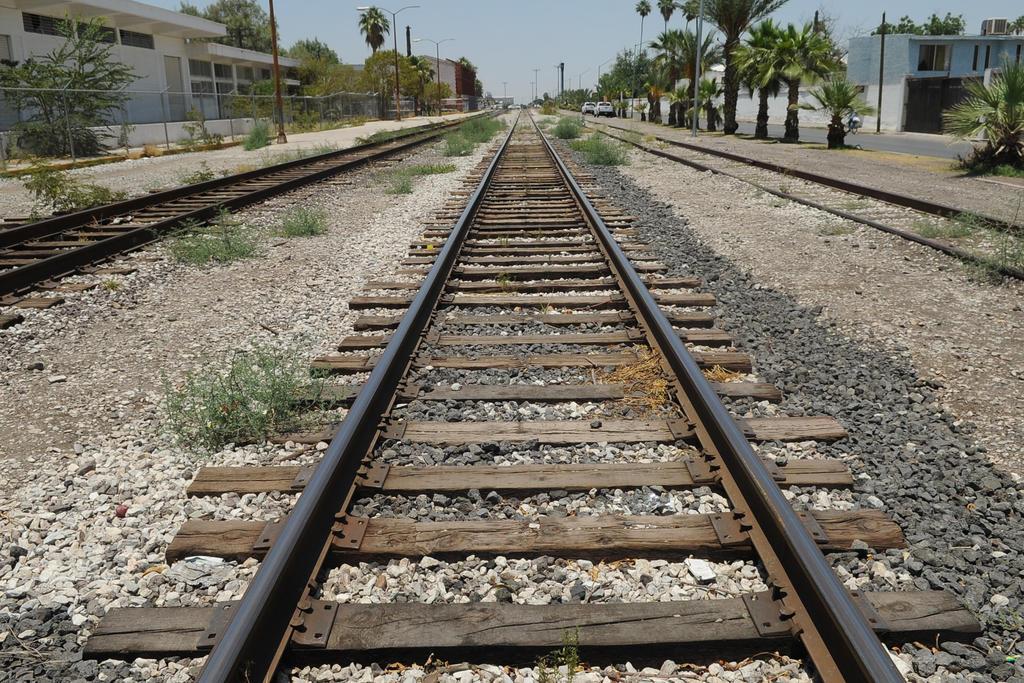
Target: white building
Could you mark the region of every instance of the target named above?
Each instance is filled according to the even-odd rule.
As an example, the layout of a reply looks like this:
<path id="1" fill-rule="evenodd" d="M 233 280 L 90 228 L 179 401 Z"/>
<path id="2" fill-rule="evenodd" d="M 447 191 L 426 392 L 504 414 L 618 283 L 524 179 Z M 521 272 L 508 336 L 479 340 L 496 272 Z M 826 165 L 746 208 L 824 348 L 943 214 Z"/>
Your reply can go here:
<path id="1" fill-rule="evenodd" d="M 246 121 L 217 121 L 229 117 L 227 93 L 246 91 L 252 82 L 271 78 L 272 55 L 210 42 L 195 42 L 196 39 L 221 37 L 227 33 L 224 25 L 201 18 L 156 7 L 132 0 L 0 0 L 0 59 L 21 60 L 53 51 L 62 40 L 59 23 L 66 16 L 86 18 L 101 17 L 105 20 L 107 40 L 115 45 L 113 54 L 124 63 L 132 67 L 139 78 L 128 88 L 133 94 L 126 106 L 125 117 L 134 124 L 159 123 L 161 140 L 164 121 L 182 122 L 193 105 L 204 113 L 211 131 L 220 133 L 239 132 L 237 126 L 246 126 Z M 17 120 L 18 113 L 0 106 L 0 131 Z M 281 57 L 278 61 L 282 68 L 299 65 L 297 60 Z M 150 138 L 143 126 L 137 126 L 137 138 Z M 174 127 L 180 134 L 180 124 Z"/>

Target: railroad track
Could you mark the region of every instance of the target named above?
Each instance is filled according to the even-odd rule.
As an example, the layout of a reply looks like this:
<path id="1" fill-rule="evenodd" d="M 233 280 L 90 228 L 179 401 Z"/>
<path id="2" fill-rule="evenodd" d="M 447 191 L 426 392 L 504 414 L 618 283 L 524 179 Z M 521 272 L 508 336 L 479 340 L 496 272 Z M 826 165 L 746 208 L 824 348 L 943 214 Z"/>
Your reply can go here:
<path id="1" fill-rule="evenodd" d="M 22 308 L 46 308 L 62 302 L 59 296 L 22 296 L 32 290 L 56 292 L 80 290 L 90 285 L 58 283 L 58 279 L 72 272 L 115 274 L 121 270 L 97 265 L 113 257 L 155 241 L 185 223 L 203 223 L 225 210 L 233 210 L 414 148 L 434 140 L 464 120 L 436 125 L 379 143 L 369 143 L 147 195 L 70 214 L 0 229 L 0 305 L 12 305 Z"/>
<path id="2" fill-rule="evenodd" d="M 427 227 L 393 282 L 373 282 L 349 306 L 366 311 L 355 326 L 366 333 L 339 340 L 338 351 L 316 360 L 314 367 L 366 381 L 327 393 L 350 406 L 343 422 L 313 433 L 280 435 L 298 443 L 332 442 L 306 465 L 200 469 L 188 495 L 301 493 L 287 517 L 271 521 L 194 519 L 182 526 L 166 550 L 168 564 L 199 555 L 262 563 L 240 603 L 196 597 L 194 607 L 116 609 L 106 614 L 86 643 L 86 658 L 208 656 L 200 681 L 270 680 L 282 664 L 457 660 L 505 664 L 531 662 L 575 633 L 581 658 L 594 664 L 670 656 L 676 661 L 699 662 L 770 651 L 805 652 L 824 681 L 902 681 L 878 635 L 897 643 L 974 636 L 980 625 L 951 595 L 940 590 L 852 594 L 839 583 L 822 553 L 904 547 L 899 527 L 878 510 L 794 512 L 780 488 L 850 488 L 854 481 L 842 462 L 828 459 L 773 461 L 756 455 L 749 441 L 829 441 L 845 437 L 843 428 L 829 416 L 736 418 L 719 397 L 739 407 L 780 399 L 778 390 L 751 377 L 751 363 L 705 309 L 715 303 L 695 279 L 670 277 L 630 226 L 633 220 L 602 198 L 585 174 L 563 161 L 531 122 L 519 120 L 494 154 Z M 574 594 L 563 604 L 516 604 L 514 599 L 461 602 L 454 595 L 423 601 L 358 604 L 345 591 L 348 575 L 366 561 L 430 569 L 470 557 L 491 558 L 501 568 L 513 558 L 551 558 L 562 567 L 605 567 L 661 560 L 684 564 L 671 581 L 692 587 L 715 578 L 716 561 L 741 561 L 762 579 L 763 590 L 714 599 L 616 603 Z M 644 486 L 677 493 L 708 486 L 722 496 L 718 510 L 679 514 L 535 515 L 529 511 L 494 520 L 494 506 L 595 489 L 642 490 Z M 423 508 L 404 518 L 375 513 L 391 498 L 423 496 Z M 475 503 L 424 521 L 432 497 L 466 496 Z"/>
<path id="3" fill-rule="evenodd" d="M 646 152 L 700 170 L 728 176 L 749 184 L 762 191 L 854 221 L 934 249 L 967 262 L 985 265 L 1008 277 L 1024 280 L 1024 266 L 1017 263 L 999 261 L 992 256 L 1005 248 L 1002 243 L 1008 237 L 1024 238 L 1023 224 L 836 178 L 667 138 L 652 136 L 661 148 L 626 134 L 631 131 L 620 127 L 585 120 L 586 125 Z"/>

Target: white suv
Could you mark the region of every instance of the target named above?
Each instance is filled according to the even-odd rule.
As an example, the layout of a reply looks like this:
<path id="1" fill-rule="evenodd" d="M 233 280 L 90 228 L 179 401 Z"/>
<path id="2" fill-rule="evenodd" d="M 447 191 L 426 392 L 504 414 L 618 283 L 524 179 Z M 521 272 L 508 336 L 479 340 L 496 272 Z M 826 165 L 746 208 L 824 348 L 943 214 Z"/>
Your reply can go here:
<path id="1" fill-rule="evenodd" d="M 601 116 L 615 117 L 614 109 L 611 102 L 598 102 L 596 110 L 595 115 L 600 117 Z"/>
<path id="2" fill-rule="evenodd" d="M 594 102 L 584 102 L 581 108 L 581 114 L 584 115 L 588 114 L 597 115 L 597 108 Z"/>

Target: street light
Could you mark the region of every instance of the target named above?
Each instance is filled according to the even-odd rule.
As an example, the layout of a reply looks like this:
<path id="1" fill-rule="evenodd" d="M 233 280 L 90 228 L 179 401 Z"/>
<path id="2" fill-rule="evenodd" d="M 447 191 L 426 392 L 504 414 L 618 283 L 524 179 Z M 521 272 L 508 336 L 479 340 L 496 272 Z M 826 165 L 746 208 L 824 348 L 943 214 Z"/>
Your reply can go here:
<path id="1" fill-rule="evenodd" d="M 507 105 L 507 82 L 503 81 L 503 102 L 502 100 L 503 107 Z"/>
<path id="2" fill-rule="evenodd" d="M 412 41 L 416 43 L 424 41 L 435 43 L 436 53 L 436 68 L 437 86 L 438 108 L 438 116 L 441 116 L 441 92 L 440 69 L 439 46 L 442 43 L 456 40 L 453 38 L 448 38 L 437 41 L 427 38 L 417 38 Z"/>
<path id="3" fill-rule="evenodd" d="M 406 9 L 421 7 L 418 5 L 404 6 L 396 11 L 392 11 L 385 8 L 378 8 L 392 15 L 392 21 L 391 25 L 394 42 L 395 66 L 395 75 L 396 81 L 395 86 L 396 108 L 396 120 L 401 121 L 399 85 L 399 67 L 397 43 L 397 14 Z M 356 11 L 365 11 L 373 8 L 369 6 L 358 6 Z"/>
<path id="4" fill-rule="evenodd" d="M 279 68 L 278 56 L 276 24 L 273 5 L 273 0 L 270 0 L 269 5 L 270 23 L 272 43 L 272 51 L 275 87 L 275 105 L 278 122 L 277 144 L 282 144 L 287 142 L 284 128 L 283 111 L 283 105 L 281 92 Z"/>

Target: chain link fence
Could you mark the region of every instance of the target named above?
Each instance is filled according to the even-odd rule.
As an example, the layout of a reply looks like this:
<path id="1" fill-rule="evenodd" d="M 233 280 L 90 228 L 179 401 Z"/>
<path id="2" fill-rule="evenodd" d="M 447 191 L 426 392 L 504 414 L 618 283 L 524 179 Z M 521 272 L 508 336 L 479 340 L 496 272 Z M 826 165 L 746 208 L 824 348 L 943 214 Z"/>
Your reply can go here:
<path id="1" fill-rule="evenodd" d="M 102 92 L 70 89 L 0 88 L 0 162 L 5 169 L 8 161 L 19 156 L 34 154 L 48 156 L 46 149 L 57 149 L 75 159 L 86 154 L 82 133 L 100 137 L 107 148 L 128 148 L 148 145 L 199 144 L 246 135 L 257 120 L 275 120 L 275 95 L 237 92 L 213 92 L 211 82 L 209 92 L 185 92 L 146 90 L 129 90 L 101 93 L 107 95 L 115 94 L 120 103 L 99 119 L 81 112 L 81 103 L 90 95 Z M 376 93 L 340 92 L 325 96 L 282 95 L 283 117 L 289 132 L 301 132 L 328 129 L 356 119 L 395 118 L 395 99 Z M 415 98 L 404 97 L 401 102 L 402 113 L 408 115 L 418 111 Z M 469 103 L 445 102 L 444 109 L 460 110 Z"/>

